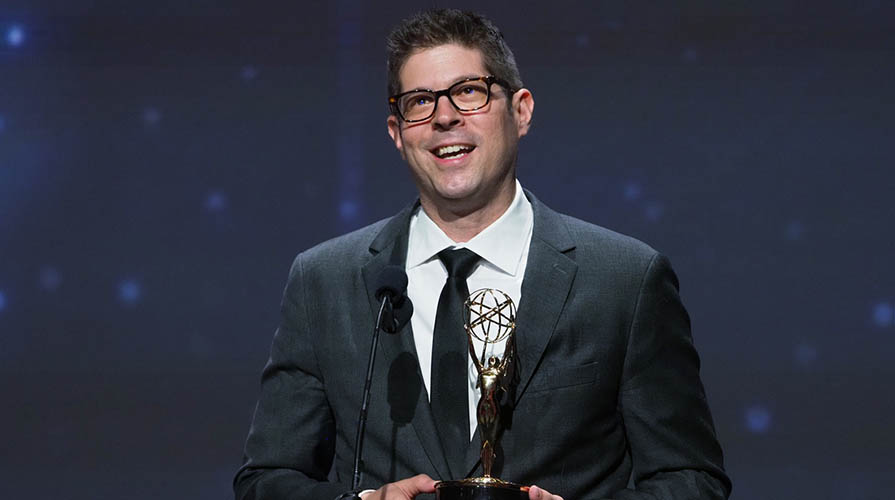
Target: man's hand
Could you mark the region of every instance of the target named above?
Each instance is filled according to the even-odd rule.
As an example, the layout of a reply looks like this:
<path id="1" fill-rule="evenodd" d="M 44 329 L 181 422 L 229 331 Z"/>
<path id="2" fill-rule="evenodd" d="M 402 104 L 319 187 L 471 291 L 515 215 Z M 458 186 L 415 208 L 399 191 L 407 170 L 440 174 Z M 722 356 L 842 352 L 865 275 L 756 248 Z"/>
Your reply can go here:
<path id="1" fill-rule="evenodd" d="M 436 481 L 425 474 L 415 476 L 392 483 L 385 484 L 376 491 L 363 496 L 363 500 L 409 500 L 415 498 L 418 494 L 425 493 L 434 493 Z M 551 497 L 544 497 L 545 499 Z"/>
<path id="2" fill-rule="evenodd" d="M 563 500 L 562 496 L 553 495 L 547 491 L 540 488 L 538 486 L 532 485 L 529 490 L 529 500 Z"/>

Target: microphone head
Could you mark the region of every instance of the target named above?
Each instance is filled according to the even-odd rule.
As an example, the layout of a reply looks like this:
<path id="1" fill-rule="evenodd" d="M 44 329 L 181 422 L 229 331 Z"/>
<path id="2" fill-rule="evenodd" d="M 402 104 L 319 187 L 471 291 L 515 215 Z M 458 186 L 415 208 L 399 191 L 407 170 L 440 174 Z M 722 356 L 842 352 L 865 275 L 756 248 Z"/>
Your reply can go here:
<path id="1" fill-rule="evenodd" d="M 379 274 L 376 279 L 376 288 L 375 297 L 379 302 L 386 296 L 394 303 L 400 302 L 400 299 L 406 291 L 408 280 L 406 273 L 402 267 L 395 265 L 388 265 Z"/>

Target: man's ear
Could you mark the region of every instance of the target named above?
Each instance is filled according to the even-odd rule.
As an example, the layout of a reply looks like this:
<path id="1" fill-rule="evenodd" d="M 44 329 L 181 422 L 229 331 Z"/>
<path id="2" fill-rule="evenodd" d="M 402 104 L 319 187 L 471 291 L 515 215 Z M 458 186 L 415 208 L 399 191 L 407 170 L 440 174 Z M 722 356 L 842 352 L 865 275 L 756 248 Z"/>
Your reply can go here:
<path id="1" fill-rule="evenodd" d="M 401 125 L 397 115 L 392 114 L 387 117 L 387 124 L 388 132 L 396 147 L 401 154 L 402 158 L 404 158 L 403 144 L 401 132 Z"/>
<path id="2" fill-rule="evenodd" d="M 519 138 L 526 135 L 530 127 L 534 108 L 534 101 L 532 93 L 528 89 L 522 88 L 517 91 L 513 94 L 512 109 L 517 126 Z"/>

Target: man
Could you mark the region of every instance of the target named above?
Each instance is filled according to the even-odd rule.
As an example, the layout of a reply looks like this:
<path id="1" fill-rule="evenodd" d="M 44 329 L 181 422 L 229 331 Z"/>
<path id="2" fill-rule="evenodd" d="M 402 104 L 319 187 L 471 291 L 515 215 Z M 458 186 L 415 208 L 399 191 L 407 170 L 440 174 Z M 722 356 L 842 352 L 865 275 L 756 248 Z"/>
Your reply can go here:
<path id="1" fill-rule="evenodd" d="M 727 498 L 730 489 L 698 372 L 699 361 L 689 334 L 689 319 L 679 299 L 676 279 L 666 259 L 641 242 L 552 211 L 519 186 L 515 173 L 518 142 L 529 130 L 535 102 L 531 92 L 523 87 L 512 53 L 493 24 L 476 14 L 439 9 L 413 17 L 394 30 L 389 39 L 390 137 L 409 167 L 419 192 L 419 201 L 393 217 L 300 253 L 292 266 L 282 305 L 282 317 L 262 379 L 262 391 L 246 445 L 245 462 L 233 481 L 238 499 L 335 498 L 350 488 L 356 419 L 361 401 L 361 384 L 377 302 L 374 296 L 376 275 L 389 264 L 403 265 L 409 276 L 408 294 L 415 308 L 409 327 L 380 339 L 364 453 L 364 499 L 410 499 L 433 493 L 435 481 L 481 475 L 479 435 L 475 422 L 475 372 L 445 361 L 442 349 L 454 337 L 439 328 L 448 284 L 470 290 L 486 287 L 505 291 L 517 305 L 515 390 L 509 391 L 495 475 L 530 486 L 530 499 L 620 499 Z M 446 271 L 457 254 L 472 255 L 464 275 Z M 461 380 L 461 404 L 445 403 L 452 382 Z M 460 423 L 444 420 L 459 409 Z"/>

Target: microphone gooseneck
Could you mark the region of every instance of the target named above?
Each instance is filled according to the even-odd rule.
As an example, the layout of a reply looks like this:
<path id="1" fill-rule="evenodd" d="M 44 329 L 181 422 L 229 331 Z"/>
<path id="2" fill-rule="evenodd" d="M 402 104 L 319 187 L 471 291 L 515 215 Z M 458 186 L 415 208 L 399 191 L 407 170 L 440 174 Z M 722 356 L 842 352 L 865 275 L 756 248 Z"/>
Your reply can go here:
<path id="1" fill-rule="evenodd" d="M 370 391 L 380 329 L 390 333 L 396 333 L 411 319 L 413 308 L 410 299 L 406 297 L 406 291 L 408 280 L 405 271 L 399 266 L 392 265 L 384 268 L 377 277 L 375 297 L 380 303 L 371 341 L 371 345 L 356 436 L 352 489 L 355 498 L 361 479 L 363 438 L 365 431 L 370 395 Z"/>

